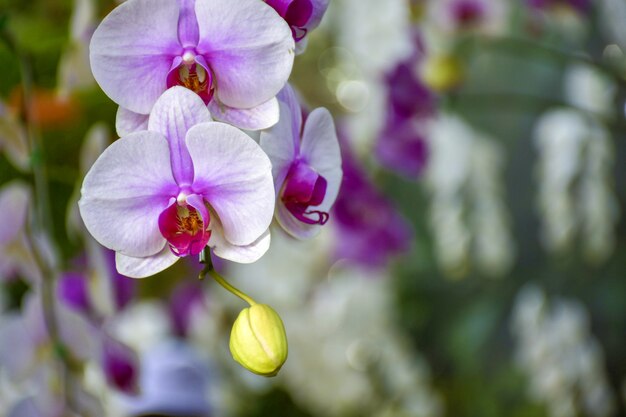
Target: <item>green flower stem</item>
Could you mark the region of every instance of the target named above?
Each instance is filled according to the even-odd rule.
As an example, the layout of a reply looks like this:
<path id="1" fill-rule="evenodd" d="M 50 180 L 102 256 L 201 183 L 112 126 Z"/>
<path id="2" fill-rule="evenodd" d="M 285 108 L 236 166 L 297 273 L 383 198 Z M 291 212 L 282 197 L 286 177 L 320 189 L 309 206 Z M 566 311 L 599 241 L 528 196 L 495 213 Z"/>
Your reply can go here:
<path id="1" fill-rule="evenodd" d="M 246 302 L 251 306 L 257 304 L 253 299 L 236 288 L 230 284 L 214 269 L 210 269 L 209 272 L 215 281 L 228 291 L 240 298 Z"/>
<path id="2" fill-rule="evenodd" d="M 205 266 L 199 275 L 199 279 L 204 279 L 209 273 L 213 279 L 225 289 L 249 304 L 251 306 L 252 306 L 258 303 L 255 300 L 227 282 L 227 280 L 223 277 L 214 269 L 211 261 L 209 252 L 208 248 L 204 248 L 206 249 L 201 253 L 200 258 L 200 262 L 205 264 Z"/>

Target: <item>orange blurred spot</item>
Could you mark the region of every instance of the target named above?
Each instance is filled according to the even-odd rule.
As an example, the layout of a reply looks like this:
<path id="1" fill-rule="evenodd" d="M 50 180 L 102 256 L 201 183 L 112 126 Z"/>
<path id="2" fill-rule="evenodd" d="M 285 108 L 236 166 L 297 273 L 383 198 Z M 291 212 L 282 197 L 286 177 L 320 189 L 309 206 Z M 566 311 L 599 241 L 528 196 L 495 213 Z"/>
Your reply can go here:
<path id="1" fill-rule="evenodd" d="M 33 92 L 30 108 L 28 111 L 27 120 L 44 129 L 49 128 L 57 128 L 69 125 L 79 117 L 79 106 L 75 99 L 69 96 L 59 96 L 54 90 L 36 89 Z M 16 87 L 10 95 L 9 104 L 10 108 L 19 114 L 23 112 L 23 92 L 21 87 Z"/>

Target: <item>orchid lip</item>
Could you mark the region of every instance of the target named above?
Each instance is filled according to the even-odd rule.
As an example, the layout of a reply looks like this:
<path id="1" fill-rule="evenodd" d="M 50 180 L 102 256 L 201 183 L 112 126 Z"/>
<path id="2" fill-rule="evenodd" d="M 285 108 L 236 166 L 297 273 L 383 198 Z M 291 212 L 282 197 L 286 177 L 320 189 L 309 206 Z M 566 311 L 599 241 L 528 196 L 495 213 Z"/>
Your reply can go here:
<path id="1" fill-rule="evenodd" d="M 327 186 L 327 180 L 306 163 L 302 161 L 297 161 L 291 166 L 281 192 L 281 199 L 285 206 L 294 217 L 303 223 L 324 225 L 329 220 L 329 213 L 318 210 L 309 210 L 309 208 L 321 205 L 325 198 Z"/>
<path id="2" fill-rule="evenodd" d="M 207 244 L 211 235 L 211 231 L 207 229 L 210 222 L 210 216 L 207 209 L 201 210 L 197 209 L 187 202 L 188 195 L 182 191 L 177 198 L 177 200 L 162 212 L 158 219 L 159 230 L 168 243 L 172 252 L 177 256 L 182 257 L 189 255 L 196 255 L 200 253 Z"/>
<path id="3" fill-rule="evenodd" d="M 191 50 L 186 50 L 183 54 L 175 59 L 167 77 L 167 87 L 182 86 L 194 92 L 207 104 L 210 102 L 214 93 L 214 87 L 213 74 L 202 55 L 197 55 Z"/>

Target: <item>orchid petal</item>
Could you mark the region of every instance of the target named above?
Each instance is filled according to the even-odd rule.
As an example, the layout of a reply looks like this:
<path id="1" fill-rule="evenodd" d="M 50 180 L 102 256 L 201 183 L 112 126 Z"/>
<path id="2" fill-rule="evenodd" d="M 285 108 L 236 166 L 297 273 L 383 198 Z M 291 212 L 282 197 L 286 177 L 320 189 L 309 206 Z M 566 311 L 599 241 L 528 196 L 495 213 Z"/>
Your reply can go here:
<path id="1" fill-rule="evenodd" d="M 322 204 L 314 209 L 328 213 L 336 198 L 340 187 L 342 176 L 340 147 L 332 117 L 329 111 L 324 108 L 316 108 L 309 116 L 306 121 L 302 137 L 301 150 L 301 157 L 322 176 L 326 179 L 327 183 L 326 195 Z"/>
<path id="2" fill-rule="evenodd" d="M 185 48 L 190 47 L 194 47 L 198 44 L 199 36 L 198 22 L 195 13 L 195 8 L 194 6 L 195 0 L 178 0 L 180 5 L 180 11 L 178 27 L 178 33 L 180 44 Z"/>
<path id="3" fill-rule="evenodd" d="M 264 232 L 257 240 L 248 245 L 240 246 L 234 245 L 224 238 L 223 234 L 223 230 L 220 224 L 216 222 L 212 228 L 211 238 L 209 241 L 209 247 L 211 247 L 214 255 L 230 261 L 245 264 L 252 263 L 258 260 L 266 253 L 269 248 L 271 239 L 269 229 Z"/>
<path id="4" fill-rule="evenodd" d="M 149 129 L 148 128 L 148 121 L 149 115 L 147 114 L 136 113 L 120 106 L 116 114 L 115 126 L 118 137 L 123 137 L 135 132 Z"/>
<path id="5" fill-rule="evenodd" d="M 280 104 L 280 119 L 278 123 L 270 129 L 261 133 L 260 140 L 260 145 L 270 159 L 272 164 L 272 173 L 274 180 L 276 196 L 278 195 L 282 187 L 291 165 L 297 156 L 293 130 L 293 124 L 291 120 L 292 115 L 287 105 L 282 101 Z"/>
<path id="6" fill-rule="evenodd" d="M 156 100 L 166 88 L 166 78 L 174 57 L 183 52 L 178 40 L 178 22 L 179 8 L 176 0 L 129 0 L 116 8 L 105 18 L 93 34 L 90 46 L 90 55 L 91 67 L 95 78 L 107 95 L 118 104 L 134 112 L 147 114 Z"/>
<path id="7" fill-rule="evenodd" d="M 229 107 L 219 102 L 215 99 L 209 102 L 208 106 L 212 116 L 216 119 L 233 125 L 242 129 L 253 130 L 261 130 L 269 128 L 274 125 L 279 121 L 279 108 L 277 98 L 273 98 L 255 107 L 248 109 L 242 109 Z"/>
<path id="8" fill-rule="evenodd" d="M 180 185 L 190 185 L 193 178 L 194 168 L 185 143 L 185 137 L 189 129 L 196 124 L 212 121 L 209 112 L 205 104 L 198 95 L 183 87 L 173 87 L 166 91 L 156 102 L 151 112 L 148 124 L 148 130 L 163 134 L 168 140 L 170 152 L 171 168 L 176 182 Z"/>
<path id="9" fill-rule="evenodd" d="M 5 220 L 0 223 L 0 244 L 6 244 L 15 239 L 19 233 L 24 227 L 28 210 L 28 206 L 30 194 L 26 185 L 18 181 L 14 181 L 4 186 L 0 190 L 0 212 Z"/>
<path id="10" fill-rule="evenodd" d="M 287 12 L 287 10 L 290 4 L 293 0 L 266 0 L 266 3 L 276 10 L 279 15 L 284 16 Z"/>
<path id="11" fill-rule="evenodd" d="M 237 245 L 248 245 L 255 241 L 268 227 L 271 222 L 275 199 L 270 160 L 254 140 L 232 126 L 216 122 L 195 125 L 187 134 L 187 144 L 195 169 L 193 188 L 194 193 L 203 195 L 215 211 L 223 224 L 225 238 L 231 243 Z"/>
<path id="12" fill-rule="evenodd" d="M 317 27 L 320 23 L 329 5 L 329 0 L 310 0 L 312 4 L 312 13 L 306 25 L 307 30 L 309 31 Z"/>
<path id="13" fill-rule="evenodd" d="M 163 249 L 159 252 L 157 254 L 146 257 L 135 257 L 127 256 L 117 252 L 115 258 L 117 271 L 123 275 L 132 278 L 145 278 L 156 274 L 168 268 L 176 262 L 180 258 L 173 254 L 168 245 L 165 245 Z"/>
<path id="14" fill-rule="evenodd" d="M 196 2 L 196 15 L 199 23 L 200 39 L 197 49 L 200 54 L 206 57 L 214 73 L 217 85 L 216 94 L 220 102 L 230 107 L 243 108 L 255 107 L 274 97 L 285 84 L 291 72 L 294 56 L 294 43 L 290 29 L 283 19 L 268 5 L 259 0 L 206 0 Z"/>
<path id="15" fill-rule="evenodd" d="M 297 42 L 296 44 L 295 49 L 295 53 L 296 55 L 300 55 L 305 52 L 307 45 L 308 47 L 308 37 L 306 37 Z"/>
<path id="16" fill-rule="evenodd" d="M 300 135 L 302 131 L 303 116 L 301 107 L 299 97 L 295 90 L 291 86 L 289 83 L 278 93 L 277 97 L 280 102 L 287 106 L 288 112 L 285 122 L 291 121 L 292 131 L 292 135 L 295 148 L 299 150 L 300 142 Z"/>
<path id="17" fill-rule="evenodd" d="M 170 155 L 167 141 L 159 133 L 146 131 L 132 134 L 115 142 L 105 150 L 86 176 L 81 190 L 82 196 L 79 202 L 80 213 L 89 232 L 104 246 L 127 255 L 141 257 L 155 254 L 163 248 L 165 241 L 158 228 L 158 217 L 178 191 L 170 166 Z"/>

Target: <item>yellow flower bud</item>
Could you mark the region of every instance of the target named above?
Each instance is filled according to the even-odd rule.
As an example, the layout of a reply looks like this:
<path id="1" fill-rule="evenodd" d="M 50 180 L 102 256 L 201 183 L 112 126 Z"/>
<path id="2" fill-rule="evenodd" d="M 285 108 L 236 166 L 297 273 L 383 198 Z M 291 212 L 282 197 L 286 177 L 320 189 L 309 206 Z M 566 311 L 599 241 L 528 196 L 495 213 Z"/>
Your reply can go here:
<path id="1" fill-rule="evenodd" d="M 242 310 L 232 327 L 230 342 L 230 350 L 234 359 L 244 367 L 254 373 L 269 377 L 276 375 L 287 358 L 288 350 L 286 334 L 282 320 L 279 316 L 270 306 L 262 304 L 256 304 Z"/>
<path id="2" fill-rule="evenodd" d="M 463 81 L 463 70 L 462 65 L 456 57 L 449 55 L 439 55 L 435 54 L 427 57 L 421 69 L 421 73 L 422 81 L 433 90 L 439 92 L 446 92 L 455 88 Z"/>

